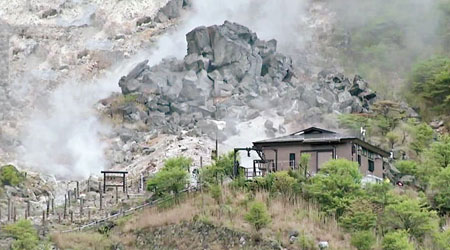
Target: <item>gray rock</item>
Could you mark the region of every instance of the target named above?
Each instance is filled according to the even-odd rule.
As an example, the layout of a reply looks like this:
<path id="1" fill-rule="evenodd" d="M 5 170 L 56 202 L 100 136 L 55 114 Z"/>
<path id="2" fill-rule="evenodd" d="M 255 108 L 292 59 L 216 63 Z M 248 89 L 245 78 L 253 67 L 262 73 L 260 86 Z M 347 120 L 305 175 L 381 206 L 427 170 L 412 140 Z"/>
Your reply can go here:
<path id="1" fill-rule="evenodd" d="M 152 18 L 148 16 L 143 16 L 145 17 L 142 17 L 138 19 L 137 18 L 136 25 L 137 27 L 138 25 L 138 27 L 142 25 L 147 24 L 152 22 Z"/>
<path id="2" fill-rule="evenodd" d="M 50 9 L 43 11 L 41 15 L 41 18 L 46 18 L 50 17 L 55 16 L 59 13 L 58 12 L 56 9 Z"/>
<path id="3" fill-rule="evenodd" d="M 351 106 L 353 102 L 353 98 L 349 92 L 345 91 L 338 95 L 338 100 L 340 104 L 340 108 L 342 109 L 346 107 Z"/>
<path id="4" fill-rule="evenodd" d="M 159 12 L 165 15 L 168 19 L 172 19 L 177 18 L 179 17 L 183 6 L 184 1 L 182 0 L 169 0 L 169 2 L 162 8 L 161 8 Z"/>

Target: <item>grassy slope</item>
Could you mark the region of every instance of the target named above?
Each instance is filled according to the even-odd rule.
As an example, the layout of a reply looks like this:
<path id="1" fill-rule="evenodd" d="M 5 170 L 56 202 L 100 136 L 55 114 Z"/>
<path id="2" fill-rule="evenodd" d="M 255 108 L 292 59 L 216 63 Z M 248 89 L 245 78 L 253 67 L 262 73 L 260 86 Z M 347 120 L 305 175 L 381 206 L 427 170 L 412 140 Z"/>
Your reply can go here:
<path id="1" fill-rule="evenodd" d="M 262 249 L 268 246 L 267 242 L 277 243 L 289 249 L 302 249 L 298 240 L 293 243 L 289 243 L 289 233 L 296 229 L 300 234 L 300 238 L 308 239 L 316 245 L 318 241 L 328 241 L 333 249 L 351 249 L 349 242 L 349 236 L 340 229 L 334 219 L 320 215 L 317 208 L 312 204 L 302 201 L 293 204 L 280 199 L 270 199 L 268 193 L 260 192 L 256 194 L 255 200 L 269 204 L 268 208 L 272 221 L 267 228 L 263 229 L 260 236 L 264 240 L 258 244 L 249 239 L 250 235 L 255 236 L 250 225 L 244 219 L 244 215 L 247 211 L 250 202 L 246 195 L 228 190 L 223 190 L 223 198 L 219 203 L 206 193 L 192 195 L 180 204 L 168 209 L 156 208 L 150 208 L 132 216 L 116 222 L 117 226 L 112 229 L 107 236 L 92 232 L 86 233 L 54 234 L 52 238 L 55 244 L 62 249 L 78 249 L 89 248 L 95 245 L 101 248 L 111 245 L 121 245 L 128 249 L 136 249 L 144 247 L 154 247 L 156 243 L 170 249 L 175 247 L 179 249 L 202 249 L 197 243 L 201 238 L 207 241 L 214 238 L 202 236 L 194 232 L 186 232 L 186 228 L 195 228 L 192 221 L 214 225 L 218 228 L 230 229 L 230 235 L 239 238 L 233 239 L 224 239 L 223 233 L 217 233 L 215 229 L 210 234 L 217 234 L 216 239 L 238 242 L 243 235 L 248 235 L 247 239 L 246 248 L 250 249 L 257 248 Z M 224 249 L 229 242 L 216 242 L 212 248 L 214 242 L 209 242 L 211 249 Z M 145 239 L 155 235 L 155 233 L 163 234 L 163 239 Z M 179 230 L 178 237 L 172 236 L 174 230 Z M 171 228 L 170 225 L 179 225 Z M 144 245 L 151 242 L 153 245 Z"/>

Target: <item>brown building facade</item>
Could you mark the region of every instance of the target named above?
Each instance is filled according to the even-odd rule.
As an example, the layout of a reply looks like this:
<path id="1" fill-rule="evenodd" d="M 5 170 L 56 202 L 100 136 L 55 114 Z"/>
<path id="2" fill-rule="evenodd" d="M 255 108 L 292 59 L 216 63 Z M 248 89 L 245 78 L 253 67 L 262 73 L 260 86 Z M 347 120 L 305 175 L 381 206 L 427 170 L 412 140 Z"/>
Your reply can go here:
<path id="1" fill-rule="evenodd" d="M 353 136 L 348 136 L 315 127 L 313 127 L 299 131 L 290 135 L 271 139 L 253 142 L 255 148 L 262 152 L 263 159 L 256 165 L 262 172 L 293 169 L 298 167 L 301 154 L 311 154 L 308 172 L 311 176 L 318 172 L 324 163 L 332 159 L 344 158 L 359 163 L 361 173 L 363 176 L 370 175 L 383 178 L 384 169 L 383 164 L 383 158 L 389 157 L 389 153 L 360 139 Z"/>

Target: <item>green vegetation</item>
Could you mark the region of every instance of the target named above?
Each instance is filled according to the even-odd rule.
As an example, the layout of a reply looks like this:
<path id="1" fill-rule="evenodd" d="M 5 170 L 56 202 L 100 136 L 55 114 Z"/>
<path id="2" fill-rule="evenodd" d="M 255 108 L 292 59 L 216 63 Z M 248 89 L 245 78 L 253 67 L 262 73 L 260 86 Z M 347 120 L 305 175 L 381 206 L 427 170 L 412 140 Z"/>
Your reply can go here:
<path id="1" fill-rule="evenodd" d="M 229 152 L 229 153 L 219 156 L 212 165 L 204 167 L 201 172 L 201 179 L 203 183 L 210 184 L 219 184 L 223 183 L 224 179 L 229 178 L 233 175 L 234 153 L 233 151 Z"/>
<path id="2" fill-rule="evenodd" d="M 310 182 L 306 184 L 307 195 L 319 202 L 322 206 L 322 210 L 330 214 L 334 214 L 338 217 L 342 215 L 344 211 L 350 204 L 360 193 L 361 187 L 360 182 L 362 177 L 360 173 L 357 163 L 349 161 L 345 159 L 339 159 L 330 161 L 323 165 L 320 172 L 310 179 Z"/>
<path id="3" fill-rule="evenodd" d="M 154 196 L 157 198 L 166 197 L 171 194 L 173 194 L 174 199 L 177 204 L 180 197 L 181 191 L 187 187 L 188 181 L 188 169 L 193 160 L 183 157 L 175 157 L 166 161 L 164 167 L 158 172 L 148 181 L 147 186 L 147 190 L 154 192 Z"/>
<path id="4" fill-rule="evenodd" d="M 13 224 L 7 225 L 4 228 L 5 232 L 11 234 L 15 240 L 12 245 L 12 249 L 16 250 L 29 250 L 38 248 L 39 240 L 37 232 L 29 220 L 22 219 L 17 222 Z"/>
<path id="5" fill-rule="evenodd" d="M 352 246 L 359 250 L 369 250 L 373 249 L 373 247 L 376 241 L 376 239 L 372 232 L 368 231 L 360 231 L 358 232 L 357 232 L 352 235 L 351 242 Z"/>
<path id="6" fill-rule="evenodd" d="M 395 231 L 386 234 L 383 239 L 382 246 L 383 250 L 400 250 L 398 249 L 407 250 L 414 250 L 414 248 L 413 244 L 409 242 L 408 237 L 408 233 L 405 231 Z"/>
<path id="7" fill-rule="evenodd" d="M 431 180 L 430 193 L 434 195 L 430 196 L 432 206 L 438 210 L 443 214 L 450 214 L 450 167 L 440 170 L 436 176 L 433 176 Z"/>
<path id="8" fill-rule="evenodd" d="M 450 115 L 450 109 L 448 108 L 450 105 L 450 58 L 444 57 L 436 57 L 416 64 L 413 69 L 409 79 L 410 87 L 412 87 L 410 102 L 421 108 L 422 113 L 426 118 L 430 119 L 431 115 L 441 114 L 446 115 Z"/>
<path id="9" fill-rule="evenodd" d="M 430 236 L 437 230 L 438 226 L 438 218 L 435 211 L 429 211 L 424 208 L 422 204 L 418 200 L 401 197 L 403 200 L 397 203 L 389 205 L 385 208 L 385 223 L 387 227 L 393 230 L 398 229 L 402 229 L 409 233 L 409 235 L 420 241 L 426 236 Z"/>
<path id="10" fill-rule="evenodd" d="M 265 206 L 264 203 L 258 202 L 253 202 L 248 213 L 245 216 L 245 220 L 253 226 L 256 232 L 258 232 L 265 227 L 271 222 L 270 215 L 269 215 Z"/>
<path id="11" fill-rule="evenodd" d="M 0 180 L 2 184 L 3 185 L 16 186 L 23 182 L 25 178 L 22 173 L 21 173 L 12 165 L 5 165 L 0 168 Z"/>

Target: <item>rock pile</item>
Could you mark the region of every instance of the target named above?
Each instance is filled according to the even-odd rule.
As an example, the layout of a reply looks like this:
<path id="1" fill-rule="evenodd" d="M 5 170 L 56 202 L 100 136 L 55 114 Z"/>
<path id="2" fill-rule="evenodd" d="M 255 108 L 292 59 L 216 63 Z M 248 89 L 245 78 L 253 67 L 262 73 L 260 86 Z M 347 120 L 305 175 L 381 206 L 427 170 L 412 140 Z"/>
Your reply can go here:
<path id="1" fill-rule="evenodd" d="M 321 114 L 335 113 L 366 112 L 376 97 L 375 93 L 369 89 L 366 82 L 357 75 L 352 82 L 342 74 L 326 71 L 320 72 L 316 83 L 298 81 L 294 74 L 291 58 L 277 52 L 277 40 L 265 41 L 258 39 L 257 35 L 242 25 L 225 21 L 223 25 L 196 28 L 186 35 L 188 45 L 187 54 L 183 60 L 165 59 L 160 64 L 149 67 L 146 60 L 137 65 L 128 75 L 121 78 L 119 83 L 126 100 L 133 100 L 116 107 L 115 112 L 120 111 L 125 119 L 131 122 L 141 121 L 152 128 L 162 129 L 169 133 L 178 133 L 184 130 L 193 131 L 195 135 L 204 133 L 213 137 L 218 129 L 218 121 L 226 121 L 220 136 L 225 136 L 235 133 L 235 126 L 238 122 L 250 120 L 260 116 L 261 112 L 269 110 L 284 118 L 284 123 L 297 122 L 305 120 L 320 122 Z M 270 120 L 264 125 L 271 134 L 286 130 L 283 128 L 274 128 Z"/>

